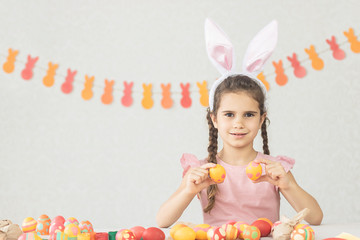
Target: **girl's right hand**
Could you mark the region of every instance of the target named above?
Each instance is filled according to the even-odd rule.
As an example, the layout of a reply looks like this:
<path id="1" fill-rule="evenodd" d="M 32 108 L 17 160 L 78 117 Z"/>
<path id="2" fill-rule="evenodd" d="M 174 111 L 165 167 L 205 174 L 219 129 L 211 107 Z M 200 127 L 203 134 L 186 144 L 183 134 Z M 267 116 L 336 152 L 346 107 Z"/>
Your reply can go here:
<path id="1" fill-rule="evenodd" d="M 209 169 L 216 166 L 216 164 L 212 163 L 208 163 L 196 168 L 190 168 L 185 175 L 183 179 L 183 184 L 185 185 L 185 189 L 187 192 L 195 195 L 205 188 L 213 184 L 217 184 L 209 177 Z"/>

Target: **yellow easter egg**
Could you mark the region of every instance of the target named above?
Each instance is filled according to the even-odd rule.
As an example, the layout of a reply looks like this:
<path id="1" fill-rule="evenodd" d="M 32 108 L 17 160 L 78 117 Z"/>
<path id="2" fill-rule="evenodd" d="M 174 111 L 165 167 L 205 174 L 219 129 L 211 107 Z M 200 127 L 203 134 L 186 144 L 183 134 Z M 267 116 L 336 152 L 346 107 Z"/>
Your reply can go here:
<path id="1" fill-rule="evenodd" d="M 80 235 L 81 231 L 78 225 L 74 224 L 75 223 L 71 223 L 69 224 L 65 227 L 64 232 L 67 236 L 72 237 L 76 237 L 79 233 Z"/>
<path id="2" fill-rule="evenodd" d="M 216 167 L 210 168 L 209 171 L 209 175 L 212 180 L 217 183 L 222 183 L 225 179 L 226 175 L 226 171 L 225 171 L 224 167 L 218 164 L 216 164 Z"/>
<path id="3" fill-rule="evenodd" d="M 174 234 L 174 240 L 195 240 L 196 236 L 196 234 L 194 230 L 192 228 L 188 227 L 180 227 Z"/>
<path id="4" fill-rule="evenodd" d="M 170 231 L 170 235 L 173 239 L 174 237 L 174 235 L 177 230 L 184 227 L 187 227 L 187 225 L 179 223 L 179 224 L 174 225 L 171 229 Z"/>
<path id="5" fill-rule="evenodd" d="M 260 164 L 253 161 L 249 163 L 246 168 L 246 173 L 249 179 L 253 180 L 254 181 L 261 177 L 262 172 L 262 168 Z"/>
<path id="6" fill-rule="evenodd" d="M 24 219 L 22 225 L 22 230 L 24 233 L 33 232 L 36 230 L 37 223 L 36 219 L 35 221 L 32 217 L 28 217 Z"/>

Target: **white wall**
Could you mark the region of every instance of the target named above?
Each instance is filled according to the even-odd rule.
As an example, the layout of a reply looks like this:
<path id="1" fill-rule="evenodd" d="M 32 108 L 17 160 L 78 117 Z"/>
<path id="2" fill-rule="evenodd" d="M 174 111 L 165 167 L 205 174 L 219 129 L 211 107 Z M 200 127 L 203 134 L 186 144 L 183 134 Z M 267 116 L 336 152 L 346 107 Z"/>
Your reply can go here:
<path id="1" fill-rule="evenodd" d="M 279 21 L 279 39 L 276 51 L 270 61 L 283 60 L 290 82 L 281 88 L 274 81 L 273 68 L 270 63 L 265 70 L 271 84 L 269 116 L 271 120 L 269 133 L 271 154 L 291 156 L 297 160 L 293 173 L 299 184 L 318 200 L 324 212 L 324 222 L 360 222 L 360 185 L 357 172 L 360 167 L 359 128 L 360 87 L 359 72 L 360 55 L 351 52 L 343 32 L 351 27 L 360 35 L 360 1 L 315 1 L 214 1 L 161 1 L 0 1 L 0 56 L 1 66 L 6 60 L 8 48 L 20 49 L 14 73 L 8 74 L 0 69 L 0 183 L 0 217 L 19 223 L 27 216 L 36 218 L 44 213 L 52 217 L 59 215 L 91 221 L 96 228 L 117 229 L 136 225 L 155 226 L 155 215 L 159 207 L 177 187 L 181 179 L 180 156 L 185 152 L 193 153 L 202 158 L 206 156 L 207 140 L 207 125 L 205 119 L 205 108 L 200 105 L 196 82 L 206 80 L 211 83 L 218 77 L 205 52 L 203 26 L 205 17 L 210 17 L 224 29 L 233 41 L 240 63 L 246 47 L 252 36 L 273 18 Z M 309 73 L 304 79 L 296 79 L 286 58 L 295 51 L 301 60 L 309 59 L 303 49 L 315 44 L 325 63 L 323 71 L 314 71 L 309 60 L 302 63 Z M 172 109 L 166 110 L 161 107 L 160 83 L 172 83 L 173 96 L 175 103 Z M 155 106 L 150 111 L 141 107 L 142 83 L 153 83 Z M 123 81 L 134 81 L 134 105 L 127 109 L 120 104 Z M 100 102 L 105 78 L 115 79 L 114 102 L 108 107 Z M 39 56 L 33 79 L 26 81 L 19 77 L 28 55 Z M 180 106 L 180 82 L 191 82 L 193 105 L 189 110 Z M 343 61 L 334 60 L 325 40 L 334 34 L 347 56 Z M 67 96 L 59 89 L 64 80 L 67 68 L 76 69 L 77 73 L 73 92 Z M 81 98 L 85 73 L 95 76 L 94 98 L 87 102 Z M 48 89 L 42 83 L 49 61 L 59 64 L 55 85 Z M 199 202 L 194 200 L 181 220 L 202 223 L 202 218 Z M 282 204 L 282 214 L 292 216 L 294 212 L 285 200 Z"/>

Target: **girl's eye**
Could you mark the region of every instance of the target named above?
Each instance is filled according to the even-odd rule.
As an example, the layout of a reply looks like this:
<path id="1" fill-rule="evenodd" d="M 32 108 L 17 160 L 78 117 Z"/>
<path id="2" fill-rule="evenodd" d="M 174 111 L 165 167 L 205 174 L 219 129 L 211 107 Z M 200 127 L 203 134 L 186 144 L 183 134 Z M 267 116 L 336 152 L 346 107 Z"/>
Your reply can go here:
<path id="1" fill-rule="evenodd" d="M 233 117 L 235 115 L 232 113 L 226 113 L 225 116 L 228 117 Z"/>
<path id="2" fill-rule="evenodd" d="M 255 115 L 252 113 L 247 113 L 246 112 L 245 117 L 253 117 Z"/>

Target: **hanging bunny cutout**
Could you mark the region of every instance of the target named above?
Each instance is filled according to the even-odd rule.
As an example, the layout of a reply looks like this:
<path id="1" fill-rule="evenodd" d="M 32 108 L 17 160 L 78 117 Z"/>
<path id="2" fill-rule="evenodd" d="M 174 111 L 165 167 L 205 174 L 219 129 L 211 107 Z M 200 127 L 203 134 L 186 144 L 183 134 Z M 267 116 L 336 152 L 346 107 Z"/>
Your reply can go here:
<path id="1" fill-rule="evenodd" d="M 261 87 L 265 95 L 267 91 L 265 85 L 256 77 L 263 69 L 265 64 L 270 57 L 274 50 L 277 42 L 277 22 L 274 20 L 261 30 L 252 40 L 248 46 L 244 58 L 241 72 L 235 71 L 235 57 L 234 48 L 231 42 L 223 30 L 212 21 L 209 19 L 205 19 L 205 32 L 206 48 L 209 59 L 222 76 L 215 81 L 209 93 L 209 106 L 211 111 L 213 111 L 214 97 L 215 91 L 219 84 L 225 80 L 228 76 L 240 74 L 249 76 L 257 82 Z"/>

